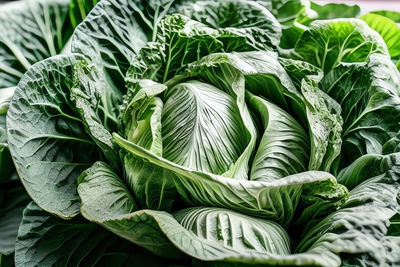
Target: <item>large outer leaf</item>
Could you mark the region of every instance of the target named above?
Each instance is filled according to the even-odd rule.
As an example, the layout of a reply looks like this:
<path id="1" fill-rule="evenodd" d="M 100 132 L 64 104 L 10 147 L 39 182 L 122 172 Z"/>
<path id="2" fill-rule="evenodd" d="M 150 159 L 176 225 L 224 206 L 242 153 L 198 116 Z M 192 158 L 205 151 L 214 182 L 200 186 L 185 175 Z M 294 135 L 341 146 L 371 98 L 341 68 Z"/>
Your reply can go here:
<path id="1" fill-rule="evenodd" d="M 147 150 L 114 134 L 114 137 L 119 145 L 135 155 L 165 169 L 175 173 L 175 183 L 178 191 L 186 203 L 190 205 L 209 205 L 221 207 L 227 207 L 248 214 L 255 216 L 273 220 L 278 222 L 282 225 L 287 225 L 291 219 L 304 186 L 316 182 L 327 180 L 331 187 L 335 187 L 336 183 L 335 178 L 329 173 L 317 171 L 304 172 L 269 182 L 264 182 L 241 180 L 237 180 L 213 174 L 199 172 L 183 166 L 176 164 L 158 156 Z"/>
<path id="2" fill-rule="evenodd" d="M 302 59 L 321 68 L 326 72 L 341 62 L 364 62 L 368 60 L 369 56 L 373 53 L 380 53 L 385 55 L 389 55 L 386 45 L 381 36 L 373 30 L 363 21 L 356 19 L 336 19 L 332 20 L 315 21 L 311 24 L 309 29 L 302 34 L 295 47 L 295 51 L 299 54 Z"/>
<path id="3" fill-rule="evenodd" d="M 49 214 L 41 209 L 32 202 L 25 208 L 23 219 L 18 234 L 16 246 L 15 262 L 17 266 L 111 266 L 130 266 L 138 264 L 145 266 L 166 266 L 166 262 L 145 250 L 117 237 L 109 232 L 94 224 L 89 223 L 81 218 L 77 218 L 70 221 L 61 220 Z"/>
<path id="4" fill-rule="evenodd" d="M 14 180 L 6 183 L 1 184 L 0 193 L 0 255 L 8 255 L 14 252 L 14 247 L 19 225 L 21 221 L 22 217 L 22 212 L 24 208 L 29 201 L 29 196 L 25 193 L 25 189 L 21 186 L 18 180 Z"/>
<path id="5" fill-rule="evenodd" d="M 229 247 L 237 251 L 255 251 L 263 253 L 269 253 L 281 255 L 286 255 L 290 253 L 290 244 L 289 237 L 283 228 L 277 224 L 270 221 L 252 217 L 227 209 L 210 207 L 197 207 L 195 208 L 188 208 L 175 213 L 174 217 L 183 227 L 192 232 L 199 237 L 221 244 L 221 246 Z"/>
<path id="6" fill-rule="evenodd" d="M 68 19 L 68 0 L 25 0 L 12 3 L 3 4 L 0 13 L 0 119 L 0 153 L 1 163 L 0 168 L 1 176 L 0 180 L 8 179 L 14 168 L 9 156 L 8 148 L 6 146 L 7 141 L 6 126 L 6 113 L 16 86 L 22 76 L 31 65 L 41 60 L 60 53 L 68 43 L 67 42 L 71 35 L 73 30 Z"/>
<path id="7" fill-rule="evenodd" d="M 158 255 L 169 258 L 185 258 L 185 254 L 203 261 L 228 261 L 232 264 L 265 264 L 285 266 L 299 265 L 304 266 L 339 266 L 340 261 L 331 253 L 323 254 L 318 250 L 307 253 L 288 255 L 288 238 L 283 229 L 276 224 L 225 209 L 211 208 L 195 208 L 181 211 L 174 216 L 182 223 L 182 225 L 170 214 L 161 211 L 143 210 L 133 212 L 128 208 L 121 208 L 117 206 L 110 206 L 104 207 L 101 203 L 101 195 L 95 193 L 96 187 L 92 187 L 90 177 L 86 177 L 79 185 L 78 190 L 82 200 L 82 215 L 89 220 L 96 222 L 120 236 L 136 244 L 144 247 Z M 109 195 L 111 201 L 113 197 L 117 201 L 122 200 L 120 195 Z M 105 187 L 120 190 L 116 185 L 104 185 Z M 229 239 L 230 234 L 234 235 L 234 239 Z M 232 223 L 226 224 L 228 219 Z M 122 216 L 121 212 L 126 212 Z M 227 224 L 230 228 L 225 228 Z"/>
<path id="8" fill-rule="evenodd" d="M 27 72 L 21 80 L 16 90 L 7 115 L 7 123 L 10 150 L 19 175 L 30 196 L 45 210 L 66 218 L 72 217 L 79 213 L 79 198 L 76 193 L 76 180 L 80 173 L 86 168 L 97 158 L 97 148 L 86 133 L 81 120 L 74 110 L 70 97 L 70 89 L 72 85 L 72 79 L 73 65 L 83 58 L 74 54 L 68 56 L 57 56 L 37 63 Z"/>

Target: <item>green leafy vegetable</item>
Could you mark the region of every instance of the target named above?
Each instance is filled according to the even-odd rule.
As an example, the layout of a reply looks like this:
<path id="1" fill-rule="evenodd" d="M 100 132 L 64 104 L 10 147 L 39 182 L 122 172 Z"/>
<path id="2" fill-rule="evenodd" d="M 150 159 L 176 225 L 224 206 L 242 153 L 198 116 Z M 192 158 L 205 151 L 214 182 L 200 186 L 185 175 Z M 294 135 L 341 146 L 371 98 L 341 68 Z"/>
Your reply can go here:
<path id="1" fill-rule="evenodd" d="M 397 266 L 400 261 L 399 201 L 400 189 L 400 73 L 396 67 L 399 32 L 396 23 L 381 15 L 369 14 L 356 20 L 361 8 L 339 4 L 317 5 L 307 0 L 275 0 L 259 1 L 243 0 L 215 1 L 155 0 L 149 1 L 127 0 L 72 1 L 65 4 L 65 14 L 51 22 L 45 40 L 56 40 L 53 53 L 45 53 L 36 59 L 25 56 L 23 62 L 0 61 L 19 74 L 0 80 L 0 122 L 4 127 L 0 134 L 0 167 L 5 176 L 0 176 L 0 254 L 15 253 L 15 265 L 100 266 L 123 266 L 138 265 L 163 266 Z M 17 180 L 17 174 L 33 201 L 26 207 L 28 200 Z M 71 53 L 59 55 L 63 46 L 71 46 Z M 15 162 L 17 173 L 7 166 L 11 161 Z M 21 221 L 19 229 L 8 227 L 10 220 L 14 226 Z M 17 43 L 15 47 L 31 46 L 27 42 Z M 70 30 L 70 24 L 77 28 L 69 39 Z M 2 256 L 6 264 L 12 264 L 8 257 Z"/>

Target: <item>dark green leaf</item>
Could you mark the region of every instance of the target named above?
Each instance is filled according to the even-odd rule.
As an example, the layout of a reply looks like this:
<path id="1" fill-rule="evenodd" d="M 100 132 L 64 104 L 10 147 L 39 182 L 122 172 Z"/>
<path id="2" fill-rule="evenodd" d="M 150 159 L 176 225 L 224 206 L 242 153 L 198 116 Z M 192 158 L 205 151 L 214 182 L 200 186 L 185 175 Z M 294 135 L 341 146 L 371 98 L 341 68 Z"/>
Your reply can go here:
<path id="1" fill-rule="evenodd" d="M 99 0 L 71 0 L 69 6 L 69 14 L 71 22 L 73 28 L 76 28 L 78 24 L 82 22 L 86 17 L 90 11 L 96 4 Z"/>
<path id="2" fill-rule="evenodd" d="M 34 266 L 110 266 L 111 262 L 113 266 L 130 266 L 138 264 L 145 266 L 167 266 L 163 260 L 147 251 L 128 242 L 103 229 L 98 225 L 89 223 L 81 218 L 75 218 L 70 221 L 61 220 L 45 212 L 32 202 L 28 205 L 24 211 L 24 216 L 18 234 L 15 258 L 16 266 L 24 266 L 27 264 Z"/>
<path id="3" fill-rule="evenodd" d="M 14 248 L 15 242 L 17 236 L 18 228 L 22 218 L 22 212 L 25 207 L 29 201 L 29 197 L 26 193 L 25 189 L 20 185 L 19 181 L 8 181 L 10 182 L 1 185 L 0 192 L 0 255 L 8 255 L 14 252 Z"/>
<path id="4" fill-rule="evenodd" d="M 69 219 L 79 213 L 80 201 L 76 191 L 76 179 L 84 169 L 90 166 L 98 156 L 97 148 L 85 132 L 82 121 L 76 112 L 70 99 L 70 90 L 72 86 L 73 66 L 83 58 L 75 55 L 57 56 L 40 62 L 33 66 L 22 78 L 16 90 L 7 115 L 7 124 L 10 150 L 22 182 L 35 202 L 47 211 Z"/>

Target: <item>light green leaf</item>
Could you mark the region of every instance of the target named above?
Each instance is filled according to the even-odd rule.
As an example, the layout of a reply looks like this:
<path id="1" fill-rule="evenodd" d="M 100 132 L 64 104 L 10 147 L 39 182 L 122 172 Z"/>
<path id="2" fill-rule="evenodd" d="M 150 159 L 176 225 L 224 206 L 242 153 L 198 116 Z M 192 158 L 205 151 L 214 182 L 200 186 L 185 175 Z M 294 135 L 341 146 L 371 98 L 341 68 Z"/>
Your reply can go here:
<path id="1" fill-rule="evenodd" d="M 9 105 L 10 102 L 15 91 L 16 87 L 14 86 L 15 87 L 2 88 L 0 91 L 0 114 L 1 116 L 5 115 L 8 109 Z"/>
<path id="2" fill-rule="evenodd" d="M 392 20 L 397 23 L 400 23 L 400 12 L 384 10 L 379 10 L 381 11 L 374 11 L 370 13 L 375 14 L 383 16 Z"/>
<path id="3" fill-rule="evenodd" d="M 135 95 L 128 105 L 123 114 L 122 120 L 125 127 L 125 134 L 128 140 L 137 144 L 149 150 L 158 155 L 162 155 L 163 150 L 162 137 L 162 126 L 161 124 L 162 110 L 164 106 L 163 102 L 158 96 L 167 89 L 167 86 L 153 81 L 144 79 L 146 80 L 140 80 L 137 85 L 137 91 Z"/>
<path id="4" fill-rule="evenodd" d="M 123 122 L 125 126 L 125 134 L 128 140 L 137 144 L 147 149 L 160 156 L 163 152 L 162 127 L 161 123 L 162 117 L 163 102 L 158 96 L 168 88 L 166 86 L 149 80 L 141 80 L 138 84 L 138 91 L 128 105 L 123 114 Z M 173 173 L 169 171 L 135 157 L 128 153 L 124 157 L 124 161 L 125 181 L 130 187 L 142 207 L 158 210 L 165 210 L 169 211 L 176 198 L 176 191 L 173 179 L 172 177 Z"/>
<path id="5" fill-rule="evenodd" d="M 86 17 L 90 11 L 96 4 L 99 0 L 71 0 L 69 6 L 69 16 L 71 21 L 72 27 L 76 28 L 78 24 L 82 22 Z"/>
<path id="6" fill-rule="evenodd" d="M 284 230 L 278 225 L 269 221 L 259 219 L 221 208 L 206 208 L 202 207 L 189 209 L 178 212 L 173 216 L 165 212 L 149 210 L 142 210 L 126 214 L 121 216 L 119 211 L 115 210 L 116 216 L 110 217 L 110 210 L 102 208 L 98 199 L 84 196 L 92 193 L 86 190 L 81 196 L 83 200 L 82 213 L 85 218 L 98 223 L 120 236 L 161 256 L 169 258 L 184 258 L 188 256 L 204 261 L 226 261 L 230 264 L 261 264 L 285 266 L 299 265 L 304 266 L 339 266 L 340 261 L 333 254 L 322 254 L 319 250 L 306 253 L 288 255 L 289 249 L 288 237 Z M 89 212 L 88 207 L 93 208 L 97 213 Z"/>
<path id="7" fill-rule="evenodd" d="M 253 123 L 253 119 L 250 114 L 245 99 L 245 89 L 256 95 L 268 99 L 286 110 L 290 109 L 288 104 L 296 110 L 299 109 L 298 115 L 302 116 L 301 96 L 291 82 L 285 71 L 277 61 L 273 52 L 266 52 L 218 53 L 212 54 L 203 58 L 199 61 L 190 64 L 186 72 L 187 76 L 201 78 L 234 96 L 244 123 L 252 139 L 236 164 L 236 177 L 245 177 L 241 179 L 248 179 L 247 167 L 249 158 L 254 149 L 257 133 Z M 224 176 L 232 177 L 231 173 L 224 173 Z"/>
<path id="8" fill-rule="evenodd" d="M 286 255 L 290 254 L 290 242 L 289 237 L 283 228 L 279 225 L 271 221 L 261 219 L 249 216 L 223 208 L 205 207 L 196 207 L 194 208 L 189 208 L 176 212 L 173 216 L 184 228 L 193 233 L 198 237 L 220 244 L 221 246 L 230 248 L 239 253 L 252 252 L 257 252 L 269 254 Z"/>
<path id="9" fill-rule="evenodd" d="M 163 110 L 162 120 L 163 152 L 163 158 L 183 166 L 202 172 L 208 172 L 216 174 L 221 174 L 229 172 L 230 167 L 234 165 L 249 144 L 250 140 L 242 120 L 240 112 L 233 97 L 213 85 L 192 80 L 176 85 L 167 91 L 165 97 L 166 101 Z"/>
<path id="10" fill-rule="evenodd" d="M 329 173 L 317 171 L 306 172 L 300 173 L 269 182 L 264 182 L 233 179 L 209 173 L 204 173 L 179 165 L 160 157 L 145 149 L 120 137 L 118 134 L 113 134 L 118 144 L 136 156 L 146 160 L 160 167 L 167 169 L 176 174 L 175 179 L 176 188 L 183 199 L 188 205 L 210 205 L 220 207 L 227 207 L 254 216 L 276 221 L 283 225 L 288 224 L 291 220 L 300 195 L 304 185 L 324 180 L 331 180 L 333 187 L 336 183 L 335 178 Z"/>
<path id="11" fill-rule="evenodd" d="M 329 170 L 330 165 L 340 152 L 341 141 L 340 136 L 341 131 L 340 108 L 336 102 L 324 93 L 317 87 L 315 78 L 310 77 L 309 80 L 301 80 L 300 88 L 296 88 L 287 72 L 279 63 L 275 54 L 271 52 L 264 51 L 260 52 L 223 53 L 216 53 L 205 57 L 199 61 L 190 65 L 187 71 L 188 76 L 201 77 L 209 81 L 216 86 L 223 87 L 227 91 L 240 88 L 232 82 L 240 76 L 244 76 L 246 90 L 257 96 L 267 99 L 294 116 L 297 121 L 305 128 L 309 129 L 311 144 L 311 150 L 308 170 Z M 243 122 L 251 121 L 252 119 L 244 117 Z"/>
<path id="12" fill-rule="evenodd" d="M 302 34 L 295 47 L 295 51 L 299 55 L 301 59 L 321 68 L 326 73 L 338 64 L 342 62 L 366 62 L 371 54 L 377 53 L 389 56 L 386 44 L 380 35 L 373 30 L 363 21 L 356 19 L 335 19 L 333 20 L 315 21 L 311 23 L 310 28 Z"/>
<path id="13" fill-rule="evenodd" d="M 252 165 L 250 176 L 250 180 L 269 181 L 282 178 L 289 175 L 306 171 L 308 164 L 310 149 L 309 139 L 303 127 L 286 112 L 268 101 L 248 93 L 248 98 L 247 103 L 254 111 L 256 116 L 262 118 L 263 128 L 263 134 L 256 150 Z"/>
<path id="14" fill-rule="evenodd" d="M 370 13 L 362 16 L 360 19 L 364 20 L 370 27 L 381 35 L 387 46 L 391 57 L 395 58 L 400 56 L 400 45 L 399 47 L 400 39 L 400 27 L 396 25 L 394 21 L 390 19 L 380 15 Z"/>
<path id="15" fill-rule="evenodd" d="M 97 148 L 85 132 L 81 119 L 74 109 L 70 97 L 70 90 L 72 86 L 73 66 L 83 58 L 76 55 L 63 56 L 48 59 L 34 65 L 22 78 L 16 90 L 7 115 L 7 127 L 9 139 L 9 147 L 22 182 L 33 200 L 44 209 L 61 217 L 70 218 L 79 213 L 80 201 L 76 191 L 76 180 L 80 173 L 92 163 L 99 155 Z"/>
<path id="16" fill-rule="evenodd" d="M 101 216 L 108 217 L 117 216 L 137 210 L 137 206 L 129 191 L 125 186 L 123 182 L 112 170 L 108 165 L 102 162 L 96 162 L 93 166 L 82 172 L 78 180 L 79 185 L 78 190 L 81 199 L 84 204 L 82 206 L 80 210 L 92 218 L 96 218 L 93 216 Z M 88 204 L 96 204 L 95 206 L 91 206 Z M 101 209 L 101 215 L 99 215 L 99 209 Z"/>

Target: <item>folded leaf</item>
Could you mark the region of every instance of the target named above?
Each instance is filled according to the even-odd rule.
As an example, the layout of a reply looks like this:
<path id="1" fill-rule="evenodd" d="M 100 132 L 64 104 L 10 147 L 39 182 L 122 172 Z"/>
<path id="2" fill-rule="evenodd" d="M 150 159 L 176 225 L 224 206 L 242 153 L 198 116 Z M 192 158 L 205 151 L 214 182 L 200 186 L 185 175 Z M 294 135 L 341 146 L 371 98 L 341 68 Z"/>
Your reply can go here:
<path id="1" fill-rule="evenodd" d="M 227 207 L 254 216 L 273 220 L 285 226 L 289 223 L 292 217 L 303 188 L 305 185 L 324 180 L 330 180 L 333 187 L 336 183 L 335 178 L 329 173 L 317 171 L 312 171 L 300 173 L 269 182 L 240 180 L 233 179 L 209 173 L 204 173 L 179 165 L 160 157 L 145 149 L 137 145 L 122 138 L 117 133 L 113 135 L 118 144 L 136 156 L 175 173 L 174 178 L 177 190 L 185 202 L 190 205 L 208 205 L 220 207 Z"/>
<path id="2" fill-rule="evenodd" d="M 310 152 L 310 146 L 308 137 L 303 127 L 287 113 L 275 105 L 261 98 L 248 93 L 248 104 L 256 112 L 257 116 L 262 118 L 264 132 L 257 148 L 253 161 L 250 176 L 250 180 L 271 181 L 293 174 L 306 171 Z"/>
<path id="3" fill-rule="evenodd" d="M 230 167 L 235 164 L 250 142 L 250 139 L 248 135 L 239 110 L 235 103 L 234 98 L 213 85 L 192 80 L 184 83 L 180 83 L 172 88 L 167 90 L 165 98 L 166 100 L 163 110 L 162 120 L 163 152 L 163 158 L 183 166 L 199 171 L 221 174 L 229 171 Z"/>

